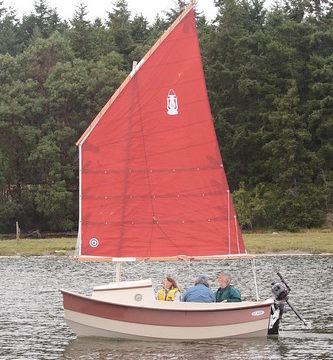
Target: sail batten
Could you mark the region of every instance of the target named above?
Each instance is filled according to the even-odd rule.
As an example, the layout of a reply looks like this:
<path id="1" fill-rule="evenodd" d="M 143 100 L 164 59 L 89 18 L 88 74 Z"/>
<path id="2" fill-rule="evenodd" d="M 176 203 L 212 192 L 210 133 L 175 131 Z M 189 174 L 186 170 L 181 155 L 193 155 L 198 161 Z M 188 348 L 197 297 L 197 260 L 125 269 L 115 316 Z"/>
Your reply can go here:
<path id="1" fill-rule="evenodd" d="M 134 257 L 138 259 L 168 259 L 217 257 L 226 256 L 244 256 L 246 252 L 232 203 L 211 115 L 201 60 L 193 9 L 189 7 L 165 35 L 132 72 L 130 76 L 103 109 L 79 141 L 80 151 L 80 257 L 106 259 L 118 257 Z"/>
<path id="2" fill-rule="evenodd" d="M 199 261 L 222 260 L 227 260 L 254 259 L 256 256 L 252 254 L 243 253 L 245 254 L 216 255 L 206 256 L 193 256 L 181 255 L 169 257 L 148 257 L 126 258 L 121 258 L 117 257 L 115 258 L 111 257 L 91 256 L 86 256 L 74 257 L 75 260 L 91 262 L 131 262 L 135 261 L 137 262 L 141 261 L 152 262 L 165 262 L 188 261 Z"/>

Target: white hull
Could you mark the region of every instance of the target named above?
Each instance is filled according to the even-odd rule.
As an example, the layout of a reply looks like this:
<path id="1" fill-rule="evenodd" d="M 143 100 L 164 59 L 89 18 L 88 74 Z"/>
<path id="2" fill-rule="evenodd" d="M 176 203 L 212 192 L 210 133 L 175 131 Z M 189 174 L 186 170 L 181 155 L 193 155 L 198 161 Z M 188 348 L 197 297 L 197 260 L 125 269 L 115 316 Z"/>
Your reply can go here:
<path id="1" fill-rule="evenodd" d="M 249 338 L 254 337 L 263 337 L 267 336 L 268 321 L 266 319 L 253 322 L 221 326 L 203 327 L 182 327 L 156 326 L 140 324 L 136 324 L 104 319 L 78 313 L 71 311 L 65 311 L 66 322 L 77 335 L 79 337 L 104 337 L 118 339 L 153 341 L 187 341 L 217 339 L 231 337 Z"/>
<path id="2" fill-rule="evenodd" d="M 117 283 L 107 287 L 95 288 L 92 298 L 63 291 L 65 315 L 66 322 L 79 337 L 105 337 L 117 339 L 125 339 L 151 341 L 184 341 L 218 339 L 229 337 L 265 337 L 267 333 L 272 299 L 260 302 L 224 303 L 213 303 L 207 304 L 191 303 L 162 302 L 154 300 L 151 284 L 142 282 Z"/>

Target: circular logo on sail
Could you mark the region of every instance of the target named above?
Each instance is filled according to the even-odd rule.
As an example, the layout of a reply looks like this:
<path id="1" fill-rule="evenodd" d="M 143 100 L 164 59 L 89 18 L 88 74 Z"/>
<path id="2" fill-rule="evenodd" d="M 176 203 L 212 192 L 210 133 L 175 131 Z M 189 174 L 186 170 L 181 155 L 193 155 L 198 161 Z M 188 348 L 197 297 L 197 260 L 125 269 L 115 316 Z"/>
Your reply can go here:
<path id="1" fill-rule="evenodd" d="M 170 89 L 168 93 L 167 100 L 167 114 L 170 115 L 177 115 L 178 113 L 178 104 L 177 97 L 173 89 Z"/>
<path id="2" fill-rule="evenodd" d="M 93 238 L 91 239 L 90 240 L 90 245 L 93 249 L 94 248 L 98 247 L 99 243 L 98 239 L 94 238 Z"/>

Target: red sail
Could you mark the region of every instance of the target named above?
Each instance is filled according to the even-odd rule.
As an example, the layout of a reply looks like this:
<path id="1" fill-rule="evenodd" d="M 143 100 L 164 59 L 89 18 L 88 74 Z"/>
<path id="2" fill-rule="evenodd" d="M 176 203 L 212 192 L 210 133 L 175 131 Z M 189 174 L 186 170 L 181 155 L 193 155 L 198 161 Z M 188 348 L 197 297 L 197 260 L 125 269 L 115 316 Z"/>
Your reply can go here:
<path id="1" fill-rule="evenodd" d="M 79 141 L 81 158 L 81 193 L 79 237 L 81 241 L 80 255 L 111 257 L 162 258 L 181 255 L 194 256 L 210 256 L 228 254 L 245 254 L 245 248 L 234 211 L 215 133 L 207 95 L 196 29 L 194 11 L 190 7 L 171 28 L 151 53 L 140 62 L 136 71 L 132 74 Z"/>

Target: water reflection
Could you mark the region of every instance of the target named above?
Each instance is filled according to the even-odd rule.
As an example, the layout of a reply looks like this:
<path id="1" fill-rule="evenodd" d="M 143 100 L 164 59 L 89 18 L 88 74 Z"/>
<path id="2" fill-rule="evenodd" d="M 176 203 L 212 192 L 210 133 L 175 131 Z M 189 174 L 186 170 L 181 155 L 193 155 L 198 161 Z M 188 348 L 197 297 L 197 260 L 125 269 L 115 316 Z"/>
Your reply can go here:
<path id="1" fill-rule="evenodd" d="M 136 359 L 186 359 L 199 360 L 208 358 L 213 359 L 219 359 L 223 358 L 234 359 L 239 359 L 244 350 L 250 358 L 260 353 L 262 359 L 266 358 L 270 347 L 267 346 L 268 339 L 252 339 L 234 340 L 234 339 L 214 341 L 199 341 L 187 343 L 179 342 L 175 343 L 124 341 L 111 341 L 106 339 L 88 338 L 86 339 L 77 339 L 72 341 L 67 347 L 63 356 L 64 359 L 78 359 L 82 360 L 89 359 L 133 359 L 134 353 Z"/>

